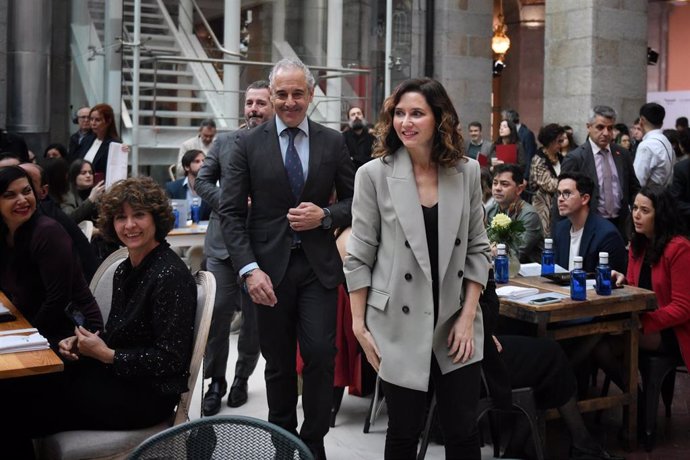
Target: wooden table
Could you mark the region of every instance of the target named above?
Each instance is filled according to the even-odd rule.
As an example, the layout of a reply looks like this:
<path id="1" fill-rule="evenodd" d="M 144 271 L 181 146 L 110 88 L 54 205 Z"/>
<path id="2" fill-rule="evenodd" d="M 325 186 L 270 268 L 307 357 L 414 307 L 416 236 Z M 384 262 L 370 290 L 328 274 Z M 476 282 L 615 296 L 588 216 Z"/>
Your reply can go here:
<path id="1" fill-rule="evenodd" d="M 28 376 L 57 372 L 61 372 L 64 367 L 62 360 L 50 349 L 45 350 L 0 354 L 0 379 Z M 15 307 L 9 300 L 4 293 L 0 292 L 0 300 L 17 318 L 15 321 L 0 323 L 0 331 L 6 331 L 18 329 L 31 328 L 32 326 Z"/>
<path id="2" fill-rule="evenodd" d="M 167 242 L 173 247 L 182 247 L 203 246 L 206 234 L 208 223 L 208 221 L 201 221 L 200 223 L 174 229 L 169 232 L 166 238 Z"/>
<path id="3" fill-rule="evenodd" d="M 613 290 L 611 296 L 600 296 L 593 290 L 587 290 L 587 301 L 572 301 L 569 296 L 569 286 L 559 286 L 544 278 L 538 277 L 518 277 L 509 281 L 512 285 L 538 288 L 542 292 L 548 291 L 568 294 L 567 298 L 556 304 L 537 306 L 524 304 L 514 300 L 501 299 L 500 313 L 505 316 L 537 325 L 538 336 L 552 338 L 556 340 L 607 333 L 623 333 L 625 340 L 624 366 L 628 371 L 629 377 L 622 390 L 623 394 L 595 398 L 577 402 L 581 412 L 594 411 L 623 405 L 624 422 L 628 435 L 629 449 L 635 449 L 637 445 L 637 392 L 638 372 L 639 312 L 656 308 L 656 298 L 654 292 L 630 286 Z M 555 328 L 549 326 L 557 322 L 595 317 L 597 321 L 568 325 L 561 325 Z M 557 416 L 557 412 L 547 414 L 547 418 Z"/>

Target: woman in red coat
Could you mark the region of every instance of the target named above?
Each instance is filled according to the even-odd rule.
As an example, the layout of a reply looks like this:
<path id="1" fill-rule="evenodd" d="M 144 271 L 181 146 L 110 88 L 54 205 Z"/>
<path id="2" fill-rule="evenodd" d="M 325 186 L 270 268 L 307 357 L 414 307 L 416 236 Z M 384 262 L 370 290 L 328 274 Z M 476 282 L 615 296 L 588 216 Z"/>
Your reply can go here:
<path id="1" fill-rule="evenodd" d="M 687 236 L 683 220 L 679 218 L 675 203 L 667 190 L 657 186 L 647 186 L 642 188 L 636 197 L 632 209 L 634 229 L 630 247 L 627 280 L 621 273 L 613 272 L 612 276 L 618 286 L 626 282 L 631 285 L 653 290 L 656 294 L 658 309 L 640 314 L 642 329 L 639 344 L 641 349 L 681 356 L 686 365 L 690 365 L 690 288 L 687 283 L 687 274 L 690 270 L 690 241 Z M 610 375 L 616 381 L 615 373 Z"/>

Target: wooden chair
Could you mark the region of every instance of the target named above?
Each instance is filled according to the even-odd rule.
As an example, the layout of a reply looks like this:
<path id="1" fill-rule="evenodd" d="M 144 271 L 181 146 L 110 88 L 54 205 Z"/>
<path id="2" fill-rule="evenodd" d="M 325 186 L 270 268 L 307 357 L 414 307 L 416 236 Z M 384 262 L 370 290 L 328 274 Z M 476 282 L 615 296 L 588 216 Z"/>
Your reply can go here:
<path id="1" fill-rule="evenodd" d="M 194 345 L 189 370 L 188 386 L 189 390 L 181 395 L 174 418 L 168 421 L 145 429 L 113 431 L 95 430 L 83 430 L 58 433 L 33 441 L 37 457 L 45 460 L 108 459 L 123 459 L 142 442 L 153 435 L 173 426 L 189 420 L 189 408 L 203 357 L 215 301 L 216 282 L 211 272 L 201 271 L 195 275 L 197 286 L 197 306 L 194 331 Z M 98 269 L 91 282 L 91 289 L 98 301 L 105 321 L 109 315 L 112 292 L 112 278 L 116 268 L 127 256 L 127 249 L 123 248 L 110 255 Z"/>

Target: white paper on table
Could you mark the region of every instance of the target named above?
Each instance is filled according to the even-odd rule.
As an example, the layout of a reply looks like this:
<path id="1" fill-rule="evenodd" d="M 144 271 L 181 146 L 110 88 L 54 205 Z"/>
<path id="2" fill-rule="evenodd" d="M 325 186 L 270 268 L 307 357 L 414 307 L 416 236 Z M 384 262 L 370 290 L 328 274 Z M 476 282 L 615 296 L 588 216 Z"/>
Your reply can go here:
<path id="1" fill-rule="evenodd" d="M 536 288 L 507 285 L 496 289 L 496 293 L 498 297 L 505 298 L 517 299 L 536 294 L 540 291 Z"/>
<path id="2" fill-rule="evenodd" d="M 106 180 L 105 185 L 106 191 L 112 185 L 118 181 L 127 178 L 128 159 L 129 153 L 122 150 L 123 143 L 111 142 L 109 146 L 108 157 L 106 169 Z"/>
<path id="3" fill-rule="evenodd" d="M 519 274 L 524 277 L 533 276 L 541 276 L 541 264 L 537 263 L 522 263 L 520 269 Z M 568 271 L 564 268 L 557 264 L 555 266 L 555 273 L 567 273 Z"/>
<path id="4" fill-rule="evenodd" d="M 9 353 L 40 350 L 49 348 L 49 342 L 39 333 L 38 332 L 28 335 L 12 335 L 0 337 L 0 354 L 5 353 Z"/>

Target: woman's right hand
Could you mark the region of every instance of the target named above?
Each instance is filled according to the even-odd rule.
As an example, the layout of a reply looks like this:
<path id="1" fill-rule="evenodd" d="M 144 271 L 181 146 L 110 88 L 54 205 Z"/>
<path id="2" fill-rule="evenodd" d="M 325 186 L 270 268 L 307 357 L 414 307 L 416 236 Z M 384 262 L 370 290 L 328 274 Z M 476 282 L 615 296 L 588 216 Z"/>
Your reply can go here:
<path id="1" fill-rule="evenodd" d="M 353 331 L 358 341 L 362 347 L 369 362 L 378 374 L 381 358 L 381 354 L 372 335 L 364 325 L 359 326 L 353 325 Z"/>
<path id="2" fill-rule="evenodd" d="M 65 358 L 71 361 L 75 361 L 79 359 L 78 351 L 77 346 L 77 336 L 72 336 L 59 341 L 58 347 L 60 354 Z"/>
<path id="3" fill-rule="evenodd" d="M 105 191 L 105 181 L 101 181 L 92 188 L 88 198 L 90 201 L 95 203 Z"/>
<path id="4" fill-rule="evenodd" d="M 611 274 L 611 279 L 613 283 L 617 286 L 623 286 L 626 282 L 626 280 L 625 275 L 612 269 Z"/>

